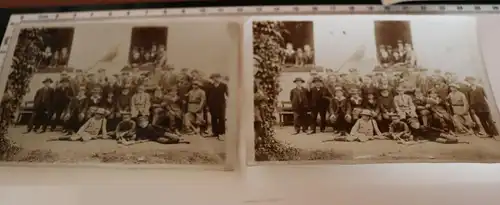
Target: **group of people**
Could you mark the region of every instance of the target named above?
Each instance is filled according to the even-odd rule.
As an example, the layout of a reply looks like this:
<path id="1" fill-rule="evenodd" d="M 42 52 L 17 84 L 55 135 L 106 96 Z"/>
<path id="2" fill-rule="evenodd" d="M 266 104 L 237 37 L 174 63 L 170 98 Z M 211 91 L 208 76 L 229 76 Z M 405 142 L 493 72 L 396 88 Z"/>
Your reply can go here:
<path id="1" fill-rule="evenodd" d="M 51 68 L 58 67 L 67 67 L 68 65 L 69 55 L 69 51 L 67 47 L 63 47 L 59 49 L 53 49 L 52 47 L 48 46 L 44 48 L 46 49 L 43 53 L 43 58 L 41 62 L 41 67 L 47 67 Z"/>
<path id="2" fill-rule="evenodd" d="M 162 44 L 158 45 L 154 43 L 150 45 L 152 46 L 146 47 L 142 47 L 134 46 L 131 50 L 130 52 L 129 63 L 131 67 L 136 67 L 140 66 L 157 64 L 162 64 L 161 62 L 162 60 L 166 60 L 165 57 L 166 47 Z"/>
<path id="3" fill-rule="evenodd" d="M 290 100 L 294 118 L 295 135 L 301 132 L 309 134 L 315 134 L 319 125 L 319 132 L 325 132 L 325 127 L 330 126 L 334 128 L 336 140 L 363 141 L 380 138 L 397 140 L 406 142 L 425 138 L 429 140 L 446 143 L 458 143 L 458 133 L 474 134 L 480 136 L 496 136 L 498 133 L 491 116 L 484 88 L 477 81 L 473 76 L 466 77 L 463 81 L 459 81 L 456 74 L 447 72 L 443 75 L 440 70 L 436 70 L 433 74 L 429 75 L 426 70 L 410 70 L 400 73 L 389 74 L 382 72 L 360 75 L 357 69 L 353 68 L 347 73 L 337 73 L 327 69 L 326 75 L 322 76 L 313 70 L 310 74 L 310 78 L 306 81 L 300 77 L 294 80 L 296 87 L 290 91 Z M 265 111 L 260 107 L 266 98 L 258 82 L 254 90 L 256 113 L 260 114 Z M 260 121 L 262 116 L 256 116 L 256 122 Z"/>
<path id="4" fill-rule="evenodd" d="M 86 141 L 93 139 L 114 137 L 120 142 L 124 143 L 150 140 L 162 143 L 177 143 L 181 134 L 197 134 L 208 137 L 208 125 L 211 124 L 211 136 L 221 139 L 226 131 L 226 104 L 228 93 L 227 83 L 229 79 L 217 73 L 211 74 L 208 80 L 200 71 L 185 68 L 176 73 L 172 67 L 165 70 L 161 67 L 156 67 L 153 71 L 144 73 L 135 68 L 130 72 L 123 72 L 119 74 L 107 75 L 105 69 L 99 69 L 97 73 L 85 73 L 81 70 L 76 70 L 73 76 L 64 71 L 56 82 L 49 78 L 43 81 L 44 86 L 36 91 L 33 102 L 33 113 L 27 127 L 27 132 L 46 132 L 49 126 L 52 132 L 60 127 L 65 134 L 61 139 L 81 140 Z"/>
<path id="5" fill-rule="evenodd" d="M 389 68 L 395 66 L 406 66 L 415 67 L 417 64 L 417 60 L 416 55 L 413 49 L 413 46 L 409 43 L 405 43 L 401 40 L 398 40 L 396 46 L 394 48 L 390 45 L 382 45 L 384 44 L 379 45 L 378 55 L 379 63 L 382 68 Z"/>
<path id="6" fill-rule="evenodd" d="M 283 64 L 288 65 L 301 66 L 314 64 L 314 52 L 311 46 L 307 44 L 303 46 L 303 48 L 295 48 L 293 44 L 289 42 L 285 45 L 283 60 Z"/>

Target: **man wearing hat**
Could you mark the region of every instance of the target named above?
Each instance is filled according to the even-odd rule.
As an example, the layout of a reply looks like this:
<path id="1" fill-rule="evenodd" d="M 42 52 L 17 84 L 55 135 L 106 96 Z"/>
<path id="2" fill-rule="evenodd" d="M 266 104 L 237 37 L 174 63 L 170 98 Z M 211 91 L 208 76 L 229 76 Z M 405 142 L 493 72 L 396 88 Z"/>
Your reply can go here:
<path id="1" fill-rule="evenodd" d="M 192 87 L 192 89 L 188 92 L 187 97 L 187 111 L 185 115 L 185 124 L 188 129 L 198 134 L 202 134 L 205 132 L 204 128 L 206 123 L 203 118 L 203 110 L 206 104 L 206 93 L 201 89 L 202 83 L 198 81 L 194 81 Z"/>
<path id="2" fill-rule="evenodd" d="M 214 137 L 218 137 L 225 134 L 226 128 L 225 124 L 226 122 L 226 111 L 227 103 L 226 103 L 228 95 L 228 86 L 224 83 L 220 81 L 222 81 L 222 77 L 219 73 L 215 73 L 210 76 L 212 80 L 212 84 L 207 90 L 206 97 L 207 95 L 207 106 L 211 116 L 212 133 Z"/>
<path id="3" fill-rule="evenodd" d="M 313 81 L 313 87 L 309 91 L 310 98 L 309 101 L 309 106 L 311 109 L 312 119 L 311 132 L 308 134 L 312 134 L 316 133 L 317 119 L 319 114 L 320 122 L 320 132 L 324 132 L 326 125 L 326 115 L 331 97 L 329 91 L 323 86 L 323 82 L 320 77 L 316 77 Z"/>
<path id="4" fill-rule="evenodd" d="M 471 117 L 469 113 L 469 103 L 466 96 L 458 90 L 459 86 L 453 82 L 450 86 L 450 93 L 448 94 L 448 98 L 450 102 L 453 115 L 453 119 L 455 127 L 459 132 L 471 132 L 470 128 L 474 128 L 474 124 Z"/>
<path id="5" fill-rule="evenodd" d="M 470 87 L 469 97 L 470 103 L 470 108 L 473 115 L 476 115 L 479 120 L 479 122 L 483 127 L 486 134 L 490 136 L 494 136 L 498 135 L 498 133 L 494 123 L 491 116 L 486 94 L 485 93 L 484 88 L 476 84 L 476 79 L 472 77 L 468 77 L 464 80 L 469 83 Z"/>
<path id="6" fill-rule="evenodd" d="M 302 86 L 305 82 L 302 78 L 298 77 L 293 80 L 296 85 L 296 87 L 291 90 L 290 93 L 290 100 L 292 105 L 292 109 L 294 113 L 294 123 L 295 131 L 294 135 L 300 133 L 301 128 L 303 132 L 307 132 L 307 127 L 308 117 L 307 115 L 309 102 L 308 101 L 308 91 Z"/>
<path id="7" fill-rule="evenodd" d="M 53 97 L 51 105 L 52 105 L 48 115 L 51 119 L 50 118 L 51 124 L 51 131 L 55 130 L 57 125 L 62 125 L 62 121 L 61 117 L 63 113 L 67 108 L 70 103 L 70 102 L 74 95 L 73 90 L 70 86 L 70 83 L 68 78 L 62 78 L 60 82 L 60 86 L 54 89 Z"/>
<path id="8" fill-rule="evenodd" d="M 36 91 L 34 99 L 34 107 L 33 105 L 34 112 L 31 118 L 27 128 L 27 133 L 33 131 L 37 131 L 41 125 L 42 131 L 40 132 L 45 132 L 49 121 L 48 114 L 52 107 L 52 102 L 54 93 L 54 89 L 50 87 L 53 82 L 51 78 L 47 78 L 42 82 L 44 86 Z"/>

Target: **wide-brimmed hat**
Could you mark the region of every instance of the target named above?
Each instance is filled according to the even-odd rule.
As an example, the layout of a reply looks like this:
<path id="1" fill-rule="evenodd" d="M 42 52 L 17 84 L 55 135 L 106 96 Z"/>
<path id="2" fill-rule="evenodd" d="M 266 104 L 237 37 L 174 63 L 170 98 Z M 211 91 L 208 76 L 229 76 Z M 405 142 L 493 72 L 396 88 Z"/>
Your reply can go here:
<path id="1" fill-rule="evenodd" d="M 406 89 L 404 87 L 400 86 L 396 88 L 397 93 L 398 92 L 401 91 L 405 91 Z"/>
<path id="2" fill-rule="evenodd" d="M 200 81 L 195 81 L 194 80 L 193 85 L 201 86 L 204 84 Z"/>
<path id="3" fill-rule="evenodd" d="M 222 74 L 216 73 L 214 73 L 210 75 L 210 79 L 219 78 L 223 77 L 220 75 Z"/>
<path id="4" fill-rule="evenodd" d="M 303 84 L 305 81 L 305 80 L 299 77 L 295 78 L 293 82 L 296 83 L 298 81 L 302 82 Z"/>
<path id="5" fill-rule="evenodd" d="M 123 116 L 127 115 L 131 115 L 131 112 L 126 111 L 122 111 L 119 113 Z"/>
<path id="6" fill-rule="evenodd" d="M 393 112 L 389 112 L 387 115 L 390 117 L 398 117 L 399 119 L 400 115 L 398 115 L 398 114 Z"/>
<path id="7" fill-rule="evenodd" d="M 467 78 L 466 76 L 464 80 L 467 81 L 472 81 L 476 80 L 476 78 L 471 76 L 467 76 Z"/>
<path id="8" fill-rule="evenodd" d="M 106 111 L 104 108 L 99 108 L 93 113 L 95 114 L 99 114 L 103 115 L 107 112 Z"/>
<path id="9" fill-rule="evenodd" d="M 43 80 L 42 83 L 48 83 L 46 82 L 50 83 L 53 83 L 53 80 L 51 78 L 47 78 Z"/>
<path id="10" fill-rule="evenodd" d="M 148 116 L 144 115 L 139 115 L 137 118 L 138 121 L 143 120 L 149 121 Z"/>
<path id="11" fill-rule="evenodd" d="M 371 111 L 367 109 L 363 109 L 360 114 L 361 115 L 372 116 L 372 112 Z"/>
<path id="12" fill-rule="evenodd" d="M 448 86 L 450 87 L 454 87 L 458 89 L 459 88 L 461 87 L 459 85 L 455 83 L 452 83 Z"/>
<path id="13" fill-rule="evenodd" d="M 317 82 L 323 82 L 321 78 L 317 77 L 313 78 L 312 82 L 314 83 Z"/>

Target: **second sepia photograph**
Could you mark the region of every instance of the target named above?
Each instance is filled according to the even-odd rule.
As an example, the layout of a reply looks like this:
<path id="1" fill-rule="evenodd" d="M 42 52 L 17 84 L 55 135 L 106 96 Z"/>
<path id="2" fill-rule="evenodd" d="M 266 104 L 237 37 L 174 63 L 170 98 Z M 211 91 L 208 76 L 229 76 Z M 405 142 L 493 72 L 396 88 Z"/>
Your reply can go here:
<path id="1" fill-rule="evenodd" d="M 283 162 L 321 161 L 318 163 L 350 163 L 433 162 L 500 162 L 500 145 L 498 129 L 499 114 L 478 44 L 475 18 L 460 16 L 330 16 L 253 17 L 252 22 L 253 55 L 246 65 L 253 67 L 254 134 L 249 153 L 252 162 Z"/>
<path id="2" fill-rule="evenodd" d="M 234 101 L 237 87 L 233 85 L 237 76 L 240 32 L 239 23 L 221 19 L 188 20 L 184 19 L 152 19 L 147 22 L 132 19 L 119 22 L 51 23 L 21 24 L 15 31 L 4 68 L 3 84 L 6 88 L 2 103 L 2 118 L 12 116 L 12 124 L 3 140 L 2 153 L 6 153 L 2 160 L 13 163 L 86 164 L 211 165 L 232 169 L 236 158 L 236 109 Z"/>

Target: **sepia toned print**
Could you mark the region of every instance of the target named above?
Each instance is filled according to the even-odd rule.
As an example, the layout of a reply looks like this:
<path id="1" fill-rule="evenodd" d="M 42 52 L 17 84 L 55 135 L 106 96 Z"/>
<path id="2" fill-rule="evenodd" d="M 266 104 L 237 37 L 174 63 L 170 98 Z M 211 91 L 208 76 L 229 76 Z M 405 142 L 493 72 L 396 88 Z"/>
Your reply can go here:
<path id="1" fill-rule="evenodd" d="M 20 162 L 105 163 L 188 164 L 217 164 L 222 165 L 226 163 L 226 142 L 231 131 L 227 123 L 235 120 L 230 118 L 234 111 L 230 99 L 232 88 L 230 83 L 231 69 L 237 69 L 238 37 L 238 27 L 231 26 L 229 22 L 192 22 L 151 23 L 147 25 L 130 23 L 97 23 L 73 24 L 67 27 L 54 27 L 39 25 L 20 28 L 12 57 L 11 70 L 22 69 L 33 69 L 31 81 L 26 83 L 28 89 L 15 117 L 15 125 L 8 130 L 8 135 L 21 150 L 9 160 Z M 12 92 L 15 79 L 10 76 L 6 93 Z M 27 59 L 25 63 L 16 59 Z M 72 38 L 62 38 L 63 34 Z"/>
<path id="2" fill-rule="evenodd" d="M 498 112 L 479 52 L 475 31 L 475 19 L 460 17 L 406 17 L 385 19 L 381 16 L 303 17 L 314 24 L 314 44 L 315 63 L 303 72 L 287 72 L 287 65 L 281 62 L 287 55 L 286 43 L 283 33 L 287 33 L 286 21 L 260 19 L 253 22 L 254 67 L 255 161 L 334 160 L 357 163 L 415 161 L 467 161 L 471 162 L 496 161 L 500 159 L 498 136 Z M 450 38 L 449 32 L 457 34 Z"/>

